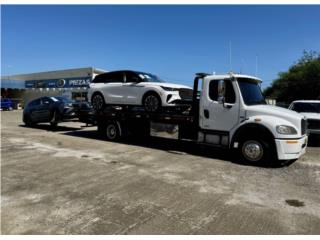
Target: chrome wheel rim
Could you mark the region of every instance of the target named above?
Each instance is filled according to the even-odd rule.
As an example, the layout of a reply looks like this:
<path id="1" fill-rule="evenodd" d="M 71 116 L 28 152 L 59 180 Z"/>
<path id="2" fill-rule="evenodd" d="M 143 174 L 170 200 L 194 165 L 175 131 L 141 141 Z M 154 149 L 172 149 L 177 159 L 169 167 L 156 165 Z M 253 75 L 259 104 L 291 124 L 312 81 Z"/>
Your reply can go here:
<path id="1" fill-rule="evenodd" d="M 107 128 L 107 135 L 108 139 L 115 139 L 117 135 L 117 130 L 115 126 L 113 125 L 108 125 Z"/>
<path id="2" fill-rule="evenodd" d="M 261 160 L 261 157 L 262 159 L 264 152 L 263 154 L 263 149 L 262 145 L 258 142 L 253 140 L 249 140 L 244 143 L 242 147 L 242 153 L 244 157 L 250 161 L 254 161 L 255 162 Z"/>
<path id="3" fill-rule="evenodd" d="M 145 102 L 145 107 L 147 111 L 154 112 L 158 110 L 159 106 L 159 101 L 157 97 L 153 95 L 150 95 L 146 97 Z"/>
<path id="4" fill-rule="evenodd" d="M 99 94 L 98 94 L 94 96 L 93 99 L 92 104 L 94 108 L 94 109 L 98 110 L 102 109 L 104 101 L 102 96 Z"/>

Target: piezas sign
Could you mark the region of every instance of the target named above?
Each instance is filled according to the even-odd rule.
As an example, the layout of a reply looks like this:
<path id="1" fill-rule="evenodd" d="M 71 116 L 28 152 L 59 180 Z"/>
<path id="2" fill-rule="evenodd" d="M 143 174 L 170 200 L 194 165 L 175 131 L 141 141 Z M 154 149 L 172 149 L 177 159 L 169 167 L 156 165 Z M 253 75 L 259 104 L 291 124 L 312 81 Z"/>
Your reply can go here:
<path id="1" fill-rule="evenodd" d="M 70 78 L 69 82 L 69 86 L 72 87 L 77 87 L 82 86 L 80 87 L 87 86 L 90 84 L 90 79 L 76 79 L 72 80 L 74 79 L 71 80 Z"/>

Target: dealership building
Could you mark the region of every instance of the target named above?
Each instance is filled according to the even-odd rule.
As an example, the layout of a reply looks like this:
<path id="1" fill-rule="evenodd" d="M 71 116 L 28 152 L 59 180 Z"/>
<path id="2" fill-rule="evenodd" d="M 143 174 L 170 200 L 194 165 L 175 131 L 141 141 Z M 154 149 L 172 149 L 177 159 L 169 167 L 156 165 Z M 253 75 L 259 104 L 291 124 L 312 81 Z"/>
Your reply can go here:
<path id="1" fill-rule="evenodd" d="M 70 69 L 24 74 L 5 76 L 1 76 L 1 97 L 14 99 L 16 101 L 21 101 L 23 105 L 27 103 L 31 100 L 43 96 L 64 96 L 76 100 L 86 100 L 88 85 L 96 75 L 106 72 L 105 70 L 99 69 L 92 67 L 88 67 L 84 68 Z"/>

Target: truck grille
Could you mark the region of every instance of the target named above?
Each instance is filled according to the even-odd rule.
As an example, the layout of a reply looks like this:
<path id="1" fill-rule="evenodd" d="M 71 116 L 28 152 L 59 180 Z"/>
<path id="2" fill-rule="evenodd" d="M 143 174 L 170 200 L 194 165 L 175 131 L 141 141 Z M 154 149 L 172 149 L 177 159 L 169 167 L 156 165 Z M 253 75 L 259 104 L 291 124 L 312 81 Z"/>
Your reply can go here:
<path id="1" fill-rule="evenodd" d="M 307 128 L 307 123 L 306 119 L 302 119 L 301 122 L 301 133 L 303 136 L 306 132 Z"/>
<path id="2" fill-rule="evenodd" d="M 307 120 L 308 122 L 308 129 L 320 129 L 320 120 L 313 119 L 309 119 Z"/>
<path id="3" fill-rule="evenodd" d="M 178 90 L 180 91 L 179 92 L 180 98 L 184 100 L 185 99 L 192 99 L 193 95 L 193 91 L 192 89 L 182 88 Z"/>

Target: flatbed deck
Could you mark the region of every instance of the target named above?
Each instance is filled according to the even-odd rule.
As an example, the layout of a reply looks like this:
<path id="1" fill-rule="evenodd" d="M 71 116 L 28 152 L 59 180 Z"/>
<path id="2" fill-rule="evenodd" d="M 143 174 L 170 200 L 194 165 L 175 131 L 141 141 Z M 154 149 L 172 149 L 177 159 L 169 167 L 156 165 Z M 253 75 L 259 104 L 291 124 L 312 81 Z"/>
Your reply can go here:
<path id="1" fill-rule="evenodd" d="M 169 108 L 160 112 L 153 113 L 145 111 L 143 107 L 139 107 L 117 106 L 107 106 L 104 110 L 96 113 L 97 119 L 99 121 L 112 120 L 127 121 L 131 119 L 144 119 L 144 120 L 169 123 L 177 124 L 186 123 L 194 123 L 195 118 L 191 111 L 191 105 L 189 109 Z"/>

